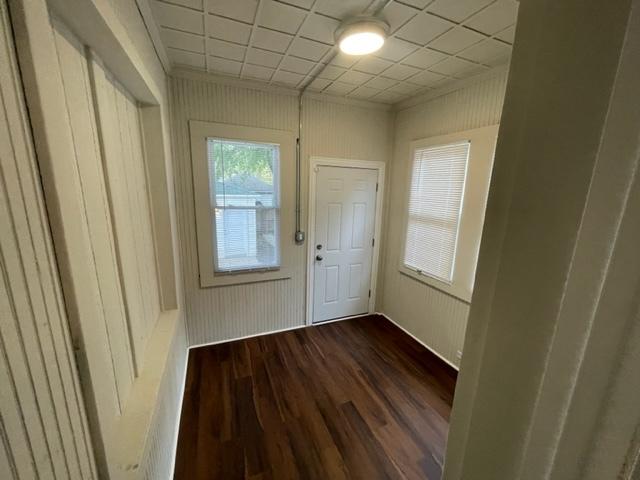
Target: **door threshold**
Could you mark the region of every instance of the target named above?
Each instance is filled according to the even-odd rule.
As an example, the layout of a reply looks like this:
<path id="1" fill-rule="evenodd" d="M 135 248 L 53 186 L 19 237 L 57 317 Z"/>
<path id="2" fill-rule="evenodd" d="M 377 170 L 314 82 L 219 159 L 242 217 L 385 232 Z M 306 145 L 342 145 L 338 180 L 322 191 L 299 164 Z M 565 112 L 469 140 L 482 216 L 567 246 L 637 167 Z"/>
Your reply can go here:
<path id="1" fill-rule="evenodd" d="M 357 318 L 359 318 L 375 314 L 375 312 L 369 313 L 370 312 L 366 312 L 364 313 L 358 314 L 342 317 L 335 318 L 333 319 L 329 319 L 316 322 L 312 322 L 310 326 L 317 326 L 329 323 L 346 320 Z"/>

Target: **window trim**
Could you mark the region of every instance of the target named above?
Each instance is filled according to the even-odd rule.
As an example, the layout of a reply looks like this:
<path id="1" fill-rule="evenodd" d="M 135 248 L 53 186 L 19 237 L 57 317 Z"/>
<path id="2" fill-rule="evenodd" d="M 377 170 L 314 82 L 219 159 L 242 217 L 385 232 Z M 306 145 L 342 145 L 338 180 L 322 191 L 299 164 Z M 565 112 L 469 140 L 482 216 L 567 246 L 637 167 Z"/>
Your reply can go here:
<path id="1" fill-rule="evenodd" d="M 285 131 L 218 123 L 195 121 L 191 120 L 189 124 L 191 143 L 192 168 L 199 272 L 199 279 L 201 288 L 251 283 L 291 278 L 293 270 L 293 265 L 291 259 L 295 257 L 293 238 L 294 233 L 293 212 L 292 208 L 294 195 L 295 147 L 294 135 L 290 132 Z M 280 263 L 279 267 L 255 268 L 230 271 L 216 272 L 214 251 L 215 229 L 211 213 L 210 190 L 207 150 L 207 141 L 210 138 L 248 142 L 276 144 L 280 148 L 279 165 L 279 205 L 280 214 L 279 237 Z"/>
<path id="2" fill-rule="evenodd" d="M 405 174 L 405 186 L 403 218 L 398 263 L 400 272 L 418 281 L 468 303 L 471 301 L 477 261 L 492 168 L 498 125 L 492 126 L 421 139 L 410 142 Z M 466 170 L 454 258 L 451 283 L 424 273 L 420 273 L 404 264 L 409 213 L 410 189 L 415 151 L 420 149 L 465 142 L 470 144 Z"/>

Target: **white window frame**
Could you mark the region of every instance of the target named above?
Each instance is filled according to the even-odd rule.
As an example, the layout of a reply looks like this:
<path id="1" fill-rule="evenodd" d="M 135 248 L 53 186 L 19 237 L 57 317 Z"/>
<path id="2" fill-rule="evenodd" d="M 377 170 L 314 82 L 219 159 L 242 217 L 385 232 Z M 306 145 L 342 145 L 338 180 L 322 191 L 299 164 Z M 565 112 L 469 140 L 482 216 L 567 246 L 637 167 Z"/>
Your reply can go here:
<path id="1" fill-rule="evenodd" d="M 291 260 L 295 255 L 293 238 L 294 234 L 293 212 L 295 159 L 295 141 L 292 132 L 209 122 L 189 121 L 190 130 L 193 180 L 200 284 L 202 288 L 277 280 L 291 277 L 293 268 Z M 214 217 L 211 212 L 207 141 L 211 138 L 236 141 L 279 145 L 279 178 L 274 182 L 279 188 L 279 230 L 278 234 L 280 265 L 263 269 L 245 269 L 217 272 L 215 268 L 215 232 Z"/>
<path id="2" fill-rule="evenodd" d="M 417 140 L 410 143 L 405 187 L 404 216 L 399 263 L 400 272 L 412 278 L 469 303 L 472 295 L 478 254 L 491 175 L 498 125 Z M 404 264 L 407 231 L 409 218 L 408 211 L 415 150 L 454 143 L 469 142 L 470 146 L 466 169 L 465 182 L 454 257 L 452 279 L 450 283 L 417 271 L 408 267 Z"/>

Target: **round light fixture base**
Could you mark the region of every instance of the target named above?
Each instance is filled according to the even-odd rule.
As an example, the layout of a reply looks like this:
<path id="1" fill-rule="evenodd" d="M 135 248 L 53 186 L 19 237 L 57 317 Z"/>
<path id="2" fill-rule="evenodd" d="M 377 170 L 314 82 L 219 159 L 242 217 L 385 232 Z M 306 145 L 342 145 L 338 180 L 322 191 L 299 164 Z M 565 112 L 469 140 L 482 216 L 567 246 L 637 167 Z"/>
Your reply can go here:
<path id="1" fill-rule="evenodd" d="M 380 49 L 384 43 L 389 29 L 389 27 L 385 22 L 378 18 L 372 17 L 355 17 L 344 22 L 336 32 L 336 39 L 341 51 L 346 54 L 359 56 L 372 53 Z"/>

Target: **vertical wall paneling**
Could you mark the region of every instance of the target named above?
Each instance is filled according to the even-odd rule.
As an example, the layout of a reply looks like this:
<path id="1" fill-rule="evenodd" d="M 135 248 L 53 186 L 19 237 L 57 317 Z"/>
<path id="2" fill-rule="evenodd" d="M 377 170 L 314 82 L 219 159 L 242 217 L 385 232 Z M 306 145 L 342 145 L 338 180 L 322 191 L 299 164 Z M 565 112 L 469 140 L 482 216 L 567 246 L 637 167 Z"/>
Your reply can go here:
<path id="1" fill-rule="evenodd" d="M 78 0 L 34 0 L 30 2 L 10 0 L 11 13 L 42 180 L 62 284 L 80 371 L 99 477 L 138 479 L 151 470 L 153 479 L 170 477 L 169 456 L 177 434 L 178 407 L 186 341 L 183 312 L 175 308 L 183 303 L 175 287 L 173 262 L 178 252 L 174 250 L 175 214 L 166 182 L 171 179 L 166 91 L 166 79 L 134 2 L 127 0 L 95 3 Z M 56 467 L 59 478 L 91 478 L 94 472 L 62 473 L 64 465 L 55 463 L 61 450 L 55 442 L 56 429 L 43 414 L 45 428 L 35 433 L 32 464 Z M 8 469 L 29 468 L 28 458 L 18 466 L 3 429 L 1 458 L 11 459 Z M 85 45 L 93 45 L 118 77 L 117 82 Z M 146 162 L 142 128 L 145 142 L 155 141 L 150 165 Z M 25 396 L 24 418 L 31 418 L 39 405 L 29 405 Z M 29 385 L 27 376 L 13 382 L 21 391 Z M 145 101 L 145 126 L 137 100 Z M 0 375 L 21 371 L 0 366 Z M 135 282 L 125 281 L 125 263 Z M 160 306 L 159 271 L 162 275 L 163 298 Z M 47 387 L 38 377 L 34 389 Z M 30 355 L 37 351 L 30 345 L 23 349 Z M 162 254 L 156 255 L 156 242 L 162 244 Z M 124 262 L 124 251 L 128 251 L 131 262 Z M 14 285 L 3 278 L 1 285 Z M 60 17 L 52 22 L 50 12 Z M 165 233 L 158 241 L 158 231 Z"/>
<path id="2" fill-rule="evenodd" d="M 1 0 L 0 7 L 0 95 L 0 235 L 0 421 L 0 478 L 48 478 L 83 479 L 96 478 L 86 419 L 75 366 L 65 310 L 58 278 L 30 132 L 22 95 L 22 88 L 18 73 L 5 1 Z"/>
<path id="3" fill-rule="evenodd" d="M 141 141 L 138 108 L 121 85 L 105 70 L 98 59 L 92 55 L 90 62 L 93 83 L 96 99 L 97 119 L 102 140 L 102 157 L 114 229 L 117 255 L 129 323 L 129 328 L 136 366 L 139 371 L 146 344 L 158 318 L 160 308 L 150 210 Z"/>
<path id="4" fill-rule="evenodd" d="M 487 126 L 499 123 L 506 84 L 506 71 L 492 77 L 396 113 L 393 160 L 391 167 L 388 211 L 385 229 L 387 235 L 384 253 L 384 262 L 382 311 L 454 365 L 460 365 L 456 353 L 462 350 L 469 308 L 468 304 L 400 273 L 398 266 L 404 227 L 402 220 L 405 208 L 408 173 L 410 162 L 410 142 L 414 140 Z"/>
<path id="5" fill-rule="evenodd" d="M 190 344 L 199 344 L 303 325 L 305 318 L 305 273 L 306 245 L 296 248 L 292 279 L 224 287 L 200 288 L 198 280 L 198 265 L 188 121 L 195 120 L 286 130 L 297 134 L 297 97 L 236 86 L 226 85 L 184 75 L 176 75 L 170 79 L 170 91 L 173 133 L 175 184 L 184 286 Z M 306 230 L 306 193 L 310 155 L 365 160 L 385 161 L 389 160 L 390 130 L 390 113 L 383 109 L 335 103 L 310 98 L 303 100 L 302 167 L 303 226 Z"/>
<path id="6" fill-rule="evenodd" d="M 117 414 L 120 414 L 134 378 L 131 351 L 126 317 L 116 256 L 116 251 L 106 190 L 88 70 L 83 46 L 57 21 L 54 25 L 54 33 L 74 146 L 83 205 L 86 213 L 86 224 L 90 239 L 92 257 L 95 263 L 95 273 L 104 323 L 98 327 L 105 329 L 115 383 L 117 403 Z M 97 327 L 97 322 L 91 326 Z"/>

